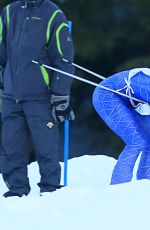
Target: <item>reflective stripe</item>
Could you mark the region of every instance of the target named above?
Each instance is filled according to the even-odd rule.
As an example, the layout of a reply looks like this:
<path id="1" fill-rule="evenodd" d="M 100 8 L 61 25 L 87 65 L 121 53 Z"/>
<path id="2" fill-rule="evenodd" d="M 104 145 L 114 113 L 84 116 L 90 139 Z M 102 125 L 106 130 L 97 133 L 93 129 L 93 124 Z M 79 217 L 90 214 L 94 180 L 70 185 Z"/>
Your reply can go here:
<path id="1" fill-rule="evenodd" d="M 3 26 L 3 25 L 1 17 L 0 18 L 0 45 L 2 41 Z"/>
<path id="2" fill-rule="evenodd" d="M 56 10 L 52 15 L 48 23 L 46 35 L 47 42 L 47 44 L 50 39 L 50 34 L 51 28 L 50 28 L 53 21 L 57 14 L 58 13 L 64 13 L 60 10 Z"/>
<path id="3" fill-rule="evenodd" d="M 43 76 L 46 86 L 49 88 L 49 84 L 50 84 L 49 80 L 49 76 L 47 71 L 46 70 L 44 66 L 40 66 L 41 72 Z"/>
<path id="4" fill-rule="evenodd" d="M 6 8 L 6 12 L 7 26 L 7 30 L 9 28 L 10 20 L 10 6 L 9 4 Z"/>
<path id="5" fill-rule="evenodd" d="M 62 55 L 63 55 L 61 48 L 60 37 L 59 35 L 62 28 L 65 27 L 69 27 L 68 24 L 64 23 L 62 23 L 58 28 L 56 32 L 56 38 L 57 48 L 61 56 Z"/>

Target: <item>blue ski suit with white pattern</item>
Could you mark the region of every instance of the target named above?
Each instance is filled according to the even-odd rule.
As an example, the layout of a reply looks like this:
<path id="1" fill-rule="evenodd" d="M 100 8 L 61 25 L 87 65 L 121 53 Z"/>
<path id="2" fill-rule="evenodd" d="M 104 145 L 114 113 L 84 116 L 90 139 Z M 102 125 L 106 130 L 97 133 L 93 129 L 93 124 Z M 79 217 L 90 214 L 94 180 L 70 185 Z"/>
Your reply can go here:
<path id="1" fill-rule="evenodd" d="M 48 122 L 52 120 L 50 99 L 52 94 L 57 95 L 70 95 L 72 79 L 68 77 L 46 69 L 31 62 L 34 60 L 70 73 L 74 72 L 73 67 L 68 63 L 61 60 L 64 58 L 72 62 L 74 57 L 73 44 L 68 25 L 68 22 L 63 12 L 55 4 L 48 0 L 36 0 L 30 3 L 30 0 L 22 0 L 12 3 L 3 9 L 0 19 L 0 67 L 4 85 L 2 112 L 2 150 L 0 162 L 3 178 L 10 191 L 21 195 L 30 193 L 30 188 L 27 170 L 27 166 L 29 158 L 29 139 L 31 138 L 38 163 L 41 177 L 39 185 L 41 192 L 52 191 L 59 188 L 61 171 L 57 152 L 58 144 L 58 125 L 56 124 L 51 129 L 46 126 Z"/>
<path id="2" fill-rule="evenodd" d="M 150 115 L 142 115 L 136 112 L 135 109 L 137 102 L 131 100 L 123 96 L 117 94 L 97 87 L 93 94 L 93 104 L 97 112 L 107 125 L 111 129 L 124 141 L 126 145 L 120 155 L 112 173 L 111 184 L 117 184 L 131 181 L 133 175 L 133 171 L 135 163 L 140 153 L 141 153 L 141 156 L 137 172 L 137 179 L 150 179 Z M 114 90 L 119 90 L 121 93 L 126 94 L 128 89 L 130 91 L 130 95 L 145 102 L 150 102 L 150 69 L 149 72 L 149 76 L 141 71 L 137 72 L 130 80 L 130 84 L 127 86 L 128 79 L 130 71 L 124 71 L 116 74 L 107 78 L 99 84 Z M 135 104 L 133 107 L 133 103 Z"/>

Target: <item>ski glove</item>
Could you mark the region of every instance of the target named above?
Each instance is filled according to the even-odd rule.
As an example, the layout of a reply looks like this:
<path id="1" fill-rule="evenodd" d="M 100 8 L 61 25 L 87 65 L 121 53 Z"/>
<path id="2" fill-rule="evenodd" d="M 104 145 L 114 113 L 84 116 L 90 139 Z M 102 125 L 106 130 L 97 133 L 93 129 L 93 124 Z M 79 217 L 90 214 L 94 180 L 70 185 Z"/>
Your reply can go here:
<path id="1" fill-rule="evenodd" d="M 74 120 L 75 118 L 75 116 L 73 111 L 70 107 L 69 100 L 70 102 L 70 96 L 68 95 L 65 96 L 51 95 L 52 114 L 52 116 L 55 122 L 63 122 L 67 117 L 70 120 Z"/>

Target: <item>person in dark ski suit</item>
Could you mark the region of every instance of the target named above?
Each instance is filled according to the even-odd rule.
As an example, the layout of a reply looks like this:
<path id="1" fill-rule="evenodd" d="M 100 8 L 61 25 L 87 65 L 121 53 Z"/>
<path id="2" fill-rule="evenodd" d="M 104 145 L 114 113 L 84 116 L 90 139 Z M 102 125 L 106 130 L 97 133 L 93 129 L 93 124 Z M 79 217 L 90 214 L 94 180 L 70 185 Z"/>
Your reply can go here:
<path id="1" fill-rule="evenodd" d="M 0 78 L 3 82 L 2 128 L 2 138 L 1 169 L 3 178 L 9 190 L 4 195 L 4 197 L 29 195 L 30 189 L 27 167 L 29 156 L 29 140 L 31 138 L 39 168 L 41 179 L 38 184 L 40 188 L 40 192 L 51 192 L 61 187 L 60 184 L 61 170 L 59 162 L 57 150 L 58 146 L 58 123 L 64 121 L 67 115 L 73 120 L 73 112 L 70 108 L 70 91 L 72 83 L 72 79 L 62 74 L 45 69 L 43 66 L 32 63 L 32 60 L 72 73 L 74 72 L 74 68 L 68 63 L 63 61 L 64 58 L 72 62 L 74 57 L 73 42 L 69 31 L 68 22 L 64 14 L 57 5 L 48 0 L 20 0 L 9 5 L 2 10 L 0 21 Z"/>
<path id="2" fill-rule="evenodd" d="M 93 103 L 95 108 L 97 112 L 107 125 L 110 128 L 124 141 L 126 145 L 119 157 L 113 171 L 111 181 L 111 185 L 123 183 L 128 182 L 132 180 L 134 166 L 137 159 L 141 152 L 141 155 L 136 176 L 138 180 L 145 179 L 150 180 L 150 107 L 148 103 L 150 103 L 150 69 L 146 68 L 140 68 L 128 71 L 124 71 L 116 74 L 107 78 L 100 83 L 101 86 L 106 87 L 135 98 L 141 100 L 141 102 L 136 101 L 117 94 L 113 92 L 100 88 L 96 88 L 93 94 Z"/>

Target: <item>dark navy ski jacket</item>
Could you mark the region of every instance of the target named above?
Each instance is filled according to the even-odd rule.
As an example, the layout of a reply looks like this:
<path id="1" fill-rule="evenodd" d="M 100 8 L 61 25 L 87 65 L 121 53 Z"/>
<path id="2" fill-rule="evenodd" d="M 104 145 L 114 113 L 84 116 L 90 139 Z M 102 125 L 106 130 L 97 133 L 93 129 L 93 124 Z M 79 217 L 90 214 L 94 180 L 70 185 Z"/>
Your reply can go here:
<path id="1" fill-rule="evenodd" d="M 72 79 L 66 76 L 53 71 L 50 71 L 33 63 L 32 60 L 40 61 L 40 62 L 70 73 L 73 73 L 74 69 L 69 63 L 63 61 L 62 57 L 72 62 L 74 56 L 72 39 L 69 31 L 68 22 L 64 14 L 55 4 L 48 0 L 41 0 L 34 5 L 26 5 L 20 1 L 14 2 L 3 9 L 0 19 L 0 64 L 3 68 L 4 94 L 4 98 L 11 98 L 19 101 L 22 100 L 41 100 L 49 98 L 51 93 L 61 95 L 69 94 L 72 82 Z"/>

